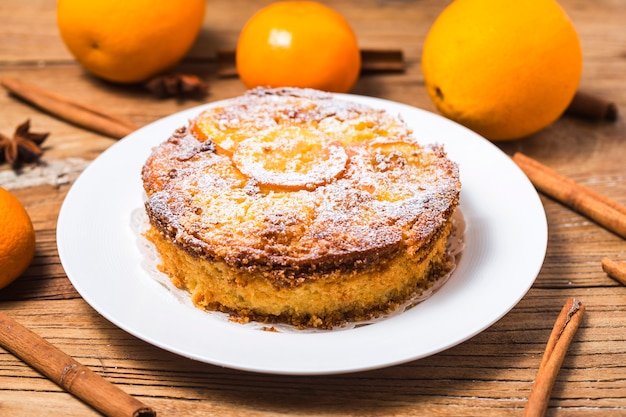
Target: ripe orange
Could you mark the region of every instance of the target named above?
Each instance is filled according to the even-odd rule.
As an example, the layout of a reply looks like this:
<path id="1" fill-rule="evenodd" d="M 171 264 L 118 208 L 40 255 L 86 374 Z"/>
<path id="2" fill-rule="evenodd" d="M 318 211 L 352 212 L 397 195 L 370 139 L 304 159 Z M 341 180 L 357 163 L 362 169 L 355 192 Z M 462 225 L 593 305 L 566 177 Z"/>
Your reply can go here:
<path id="1" fill-rule="evenodd" d="M 205 0 L 188 0 L 183 2 L 176 0 L 88 0 L 58 0 L 57 5 L 57 24 L 62 38 L 69 50 L 86 70 L 106 80 L 123 83 L 141 82 L 168 69 L 178 63 L 190 49 L 201 28 L 205 10 Z"/>
<path id="2" fill-rule="evenodd" d="M 498 0 L 455 0 L 441 13 L 432 26 L 424 43 L 422 58 L 422 69 L 428 93 L 440 113 L 492 140 L 510 140 L 528 136 L 552 124 L 566 109 L 577 90 L 582 70 L 582 54 L 579 38 L 572 21 L 555 0 L 530 0 L 509 2 Z"/>
<path id="3" fill-rule="evenodd" d="M 250 18 L 241 31 L 236 50 L 236 63 L 239 76 L 248 89 L 259 86 L 313 88 L 333 92 L 348 92 L 356 82 L 360 73 L 361 61 L 360 53 L 356 37 L 351 27 L 344 17 L 329 7 L 313 1 L 285 1 L 274 3 L 260 10 Z"/>
<path id="4" fill-rule="evenodd" d="M 18 199 L 8 191 L 0 187 L 0 289 L 6 287 L 23 273 L 30 264 L 35 254 L 35 234 L 31 220 L 28 214 Z"/>

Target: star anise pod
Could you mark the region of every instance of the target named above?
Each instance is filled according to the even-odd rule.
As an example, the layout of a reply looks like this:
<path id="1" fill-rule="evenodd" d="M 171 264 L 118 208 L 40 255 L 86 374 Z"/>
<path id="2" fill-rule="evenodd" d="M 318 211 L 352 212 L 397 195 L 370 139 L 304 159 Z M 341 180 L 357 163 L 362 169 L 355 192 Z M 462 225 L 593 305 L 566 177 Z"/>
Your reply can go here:
<path id="1" fill-rule="evenodd" d="M 30 132 L 30 120 L 28 119 L 17 127 L 12 138 L 8 137 L 0 133 L 0 161 L 4 160 L 10 164 L 15 168 L 20 166 L 23 163 L 31 163 L 37 161 L 41 156 L 43 152 L 40 146 L 44 141 L 48 137 L 49 133 L 38 133 Z"/>
<path id="2" fill-rule="evenodd" d="M 197 76 L 190 74 L 184 74 L 176 73 L 174 74 L 159 75 L 152 78 L 145 83 L 145 88 L 159 98 L 190 95 L 205 95 L 208 91 L 208 84 Z"/>

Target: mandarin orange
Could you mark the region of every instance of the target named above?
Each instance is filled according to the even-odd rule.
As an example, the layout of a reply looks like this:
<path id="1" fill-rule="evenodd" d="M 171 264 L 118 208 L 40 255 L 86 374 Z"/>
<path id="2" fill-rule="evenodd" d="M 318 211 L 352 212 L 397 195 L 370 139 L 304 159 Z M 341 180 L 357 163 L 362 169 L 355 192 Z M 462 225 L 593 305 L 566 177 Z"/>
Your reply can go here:
<path id="1" fill-rule="evenodd" d="M 21 275 L 31 263 L 35 253 L 36 240 L 33 226 L 30 218 L 27 212 L 19 200 L 10 192 L 0 187 L 0 289 L 5 287 L 11 283 Z"/>
<path id="2" fill-rule="evenodd" d="M 313 1 L 285 1 L 273 3 L 260 10 L 250 18 L 241 31 L 237 44 L 236 55 L 237 70 L 242 81 L 248 88 L 260 86 L 267 87 L 291 87 L 312 88 L 333 92 L 348 92 L 356 82 L 360 73 L 361 58 L 356 35 L 346 19 L 334 9 Z"/>

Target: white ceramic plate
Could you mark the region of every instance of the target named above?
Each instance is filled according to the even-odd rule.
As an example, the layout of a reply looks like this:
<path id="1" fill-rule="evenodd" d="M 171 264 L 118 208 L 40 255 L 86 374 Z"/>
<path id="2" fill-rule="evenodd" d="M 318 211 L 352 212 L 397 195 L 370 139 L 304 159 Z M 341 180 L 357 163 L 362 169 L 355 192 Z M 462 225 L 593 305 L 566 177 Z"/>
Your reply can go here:
<path id="1" fill-rule="evenodd" d="M 342 98 L 364 103 L 402 116 L 422 143 L 443 143 L 450 158 L 459 163 L 462 183 L 461 208 L 466 221 L 465 248 L 455 271 L 447 283 L 430 298 L 408 311 L 372 325 L 345 330 L 311 333 L 261 331 L 228 321 L 180 302 L 173 294 L 155 280 L 142 264 L 145 254 L 138 248 L 136 232 L 131 225 L 131 214 L 142 208 L 144 199 L 140 170 L 152 147 L 167 139 L 174 130 L 214 103 L 190 109 L 167 117 L 138 130 L 112 146 L 88 166 L 69 191 L 58 218 L 57 240 L 60 259 L 70 280 L 81 295 L 94 309 L 120 328 L 156 346 L 195 360 L 237 369 L 276 374 L 331 374 L 378 368 L 429 356 L 458 344 L 486 329 L 512 309 L 531 287 L 543 263 L 547 242 L 547 224 L 542 204 L 532 185 L 511 159 L 490 142 L 469 130 L 437 115 L 399 103 L 361 96 L 336 95 Z"/>

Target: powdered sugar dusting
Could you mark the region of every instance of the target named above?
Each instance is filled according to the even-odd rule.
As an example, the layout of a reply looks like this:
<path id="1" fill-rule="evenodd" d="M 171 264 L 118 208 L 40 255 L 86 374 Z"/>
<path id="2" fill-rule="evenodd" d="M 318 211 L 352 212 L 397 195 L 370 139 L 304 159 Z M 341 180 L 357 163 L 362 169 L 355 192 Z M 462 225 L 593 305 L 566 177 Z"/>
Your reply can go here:
<path id="1" fill-rule="evenodd" d="M 312 133 L 308 130 L 289 128 L 283 128 L 264 135 L 252 137 L 240 142 L 234 151 L 233 162 L 241 172 L 262 184 L 268 186 L 291 188 L 311 188 L 325 184 L 340 175 L 345 169 L 348 157 L 343 146 L 337 142 L 332 142 L 324 135 L 319 132 Z"/>
<path id="2" fill-rule="evenodd" d="M 149 197 L 147 205 L 154 218 L 171 227 L 175 240 L 192 247 L 207 257 L 224 259 L 228 264 L 320 265 L 330 258 L 333 263 L 340 256 L 363 254 L 398 246 L 406 242 L 417 245 L 444 224 L 458 202 L 460 185 L 457 165 L 446 158 L 442 147 L 420 145 L 402 120 L 383 111 L 360 104 L 336 99 L 330 94 L 309 90 L 289 89 L 273 90 L 257 89 L 218 108 L 209 109 L 196 120 L 195 126 L 204 126 L 203 135 L 193 134 L 193 127 L 180 129 L 167 141 L 155 149 L 143 170 L 144 185 Z M 314 130 L 313 139 L 323 141 L 320 169 L 313 162 L 311 172 L 301 172 L 298 166 L 274 168 L 271 146 L 260 167 L 253 164 L 255 158 L 237 158 L 238 147 L 245 149 L 247 140 L 256 141 L 294 128 Z M 296 157 L 307 160 L 304 151 Z"/>

